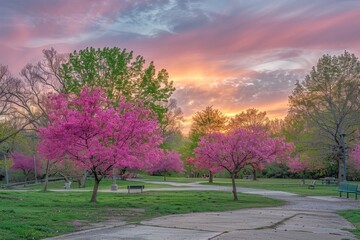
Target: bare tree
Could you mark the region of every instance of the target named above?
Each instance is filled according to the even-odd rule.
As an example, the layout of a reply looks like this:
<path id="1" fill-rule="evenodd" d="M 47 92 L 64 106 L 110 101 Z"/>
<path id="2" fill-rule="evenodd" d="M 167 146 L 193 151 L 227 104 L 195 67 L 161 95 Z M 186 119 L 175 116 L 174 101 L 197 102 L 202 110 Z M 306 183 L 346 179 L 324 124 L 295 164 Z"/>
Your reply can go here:
<path id="1" fill-rule="evenodd" d="M 181 131 L 182 123 L 184 122 L 183 113 L 180 107 L 177 106 L 177 102 L 176 99 L 170 98 L 165 107 L 167 110 L 163 118 L 163 123 L 161 124 L 162 134 L 163 137 L 165 142 L 171 138 L 174 134 L 176 134 Z"/>
<path id="2" fill-rule="evenodd" d="M 37 127 L 46 125 L 48 121 L 46 105 L 46 95 L 50 92 L 55 92 L 60 93 L 65 86 L 65 82 L 60 76 L 60 71 L 61 65 L 67 61 L 67 55 L 59 54 L 53 49 L 43 50 L 43 59 L 36 64 L 28 64 L 21 70 L 19 78 L 12 77 L 6 67 L 0 67 L 1 77 L 1 82 L 0 91 L 2 113 L 3 120 L 6 112 L 6 119 L 11 119 L 11 123 L 17 123 L 17 127 L 8 129 L 15 129 L 9 134 L 0 137 L 0 143 L 10 138 L 26 128 L 32 130 L 37 131 Z M 47 165 L 47 170 L 50 168 Z"/>
<path id="3" fill-rule="evenodd" d="M 6 98 L 7 104 L 12 106 L 13 113 L 16 113 L 17 117 L 26 118 L 28 122 L 32 122 L 34 129 L 47 123 L 46 97 L 45 97 L 48 92 L 61 92 L 64 86 L 64 82 L 59 75 L 61 64 L 66 61 L 66 56 L 57 54 L 57 52 L 53 49 L 48 50 L 43 50 L 44 57 L 43 60 L 34 65 L 32 64 L 28 64 L 20 71 L 20 78 L 12 78 L 12 83 L 11 88 L 8 88 L 6 92 L 7 100 Z"/>
<path id="4" fill-rule="evenodd" d="M 11 90 L 12 86 L 12 77 L 9 71 L 7 66 L 0 65 L 0 116 L 2 116 L 2 117 L 8 113 L 10 108 L 9 99 L 10 96 L 7 94 L 10 88 Z"/>
<path id="5" fill-rule="evenodd" d="M 15 98 L 11 93 L 16 89 L 18 85 L 18 80 L 12 76 L 6 66 L 0 65 L 0 126 L 0 144 L 12 138 L 25 128 L 32 123 L 32 120 L 29 120 L 17 114 L 17 105 L 13 103 L 17 100 Z"/>

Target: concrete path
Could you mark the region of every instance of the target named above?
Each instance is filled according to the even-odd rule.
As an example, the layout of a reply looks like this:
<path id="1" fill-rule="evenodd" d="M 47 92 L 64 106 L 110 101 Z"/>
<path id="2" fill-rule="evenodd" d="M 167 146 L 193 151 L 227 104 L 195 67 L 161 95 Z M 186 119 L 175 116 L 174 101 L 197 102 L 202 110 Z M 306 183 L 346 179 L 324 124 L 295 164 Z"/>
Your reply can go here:
<path id="1" fill-rule="evenodd" d="M 149 240 L 154 239 L 158 240 L 162 239 L 181 240 L 194 239 L 198 240 L 207 239 L 232 240 L 236 239 L 257 240 L 265 240 L 269 239 L 284 240 L 310 240 L 308 239 L 327 240 L 356 239 L 353 235 L 344 229 L 353 229 L 354 226 L 333 212 L 338 210 L 349 209 L 360 209 L 360 201 L 349 199 L 333 197 L 301 197 L 295 194 L 279 191 L 274 191 L 244 188 L 238 188 L 239 192 L 262 195 L 278 199 L 284 200 L 288 203 L 283 206 L 274 208 L 248 209 L 224 212 L 200 213 L 196 213 L 166 216 L 144 221 L 137 225 L 121 222 L 113 223 L 109 226 L 70 234 L 51 239 L 126 239 Z M 196 183 L 165 183 L 175 186 L 182 186 L 182 188 L 163 188 L 155 189 L 160 191 L 169 190 L 207 190 L 232 191 L 230 187 L 200 185 Z M 163 182 L 153 182 L 158 184 Z"/>

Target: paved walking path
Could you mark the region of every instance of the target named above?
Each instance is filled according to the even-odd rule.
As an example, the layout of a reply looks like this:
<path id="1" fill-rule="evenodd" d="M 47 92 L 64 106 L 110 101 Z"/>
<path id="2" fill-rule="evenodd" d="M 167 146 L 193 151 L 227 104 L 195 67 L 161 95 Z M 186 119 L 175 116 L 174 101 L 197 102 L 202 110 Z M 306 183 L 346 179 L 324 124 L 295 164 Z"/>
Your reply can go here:
<path id="1" fill-rule="evenodd" d="M 245 188 L 237 188 L 239 192 L 262 195 L 287 201 L 286 205 L 274 208 L 262 208 L 223 212 L 196 213 L 166 216 L 144 221 L 139 224 L 127 224 L 123 222 L 115 222 L 109 226 L 70 234 L 53 238 L 62 240 L 69 239 L 125 239 L 148 240 L 153 239 L 190 240 L 194 239 L 198 240 L 207 239 L 232 240 L 236 239 L 243 240 L 266 240 L 270 239 L 283 240 L 307 240 L 311 239 L 326 240 L 357 239 L 345 229 L 351 229 L 355 227 L 343 218 L 334 213 L 338 210 L 351 209 L 360 209 L 360 202 L 352 199 L 332 197 L 301 197 L 295 194 L 285 192 Z M 208 190 L 231 191 L 231 187 L 201 185 L 197 183 L 177 183 L 165 182 L 167 184 L 183 188 L 159 188 L 158 191 L 175 190 Z M 160 184 L 164 182 L 151 182 Z M 146 189 L 147 191 L 156 189 Z"/>

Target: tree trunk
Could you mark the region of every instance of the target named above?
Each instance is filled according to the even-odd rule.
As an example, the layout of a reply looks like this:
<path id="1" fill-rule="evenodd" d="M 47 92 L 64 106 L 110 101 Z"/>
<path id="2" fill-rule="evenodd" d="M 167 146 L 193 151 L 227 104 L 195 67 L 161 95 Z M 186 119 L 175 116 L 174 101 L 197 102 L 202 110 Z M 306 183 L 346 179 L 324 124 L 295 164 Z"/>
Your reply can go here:
<path id="1" fill-rule="evenodd" d="M 23 169 L 22 172 L 23 170 L 24 178 L 24 186 L 27 186 L 27 182 L 29 177 L 30 171 L 27 172 L 27 171 Z"/>
<path id="2" fill-rule="evenodd" d="M 257 180 L 256 172 L 256 168 L 253 168 L 253 180 L 257 181 L 255 180 Z"/>
<path id="3" fill-rule="evenodd" d="M 90 202 L 95 203 L 97 202 L 97 193 L 100 181 L 100 179 L 96 173 L 93 175 L 95 175 L 93 192 L 92 195 Z"/>
<path id="4" fill-rule="evenodd" d="M 76 183 L 77 181 L 78 188 L 81 188 L 81 183 L 82 175 L 81 177 L 77 176 L 76 179 Z"/>
<path id="5" fill-rule="evenodd" d="M 302 185 L 305 185 L 305 171 L 302 171 Z"/>
<path id="6" fill-rule="evenodd" d="M 210 170 L 209 173 L 209 183 L 213 183 L 213 174 Z"/>
<path id="7" fill-rule="evenodd" d="M 49 159 L 46 164 L 46 169 L 45 180 L 44 189 L 42 190 L 47 191 L 48 189 L 48 182 L 49 172 L 50 166 Z"/>
<path id="8" fill-rule="evenodd" d="M 127 168 L 125 167 L 123 168 L 121 168 L 119 172 L 120 172 L 120 176 L 121 180 L 126 180 L 126 176 L 125 175 Z"/>
<path id="9" fill-rule="evenodd" d="M 232 191 L 234 199 L 234 201 L 237 201 L 238 199 L 236 186 L 235 177 L 236 174 L 235 173 L 231 173 L 232 185 Z"/>
<path id="10" fill-rule="evenodd" d="M 25 175 L 25 180 L 24 178 L 25 182 L 24 180 L 24 186 L 27 186 L 28 177 L 29 176 Z"/>
<path id="11" fill-rule="evenodd" d="M 344 167 L 343 158 L 341 158 L 343 157 L 339 158 L 338 163 L 338 181 L 339 183 L 344 181 L 345 180 L 344 177 Z"/>
<path id="12" fill-rule="evenodd" d="M 86 181 L 87 177 L 87 172 L 85 169 L 84 172 L 80 180 L 79 184 L 79 188 L 85 188 Z"/>
<path id="13" fill-rule="evenodd" d="M 69 182 L 70 181 L 69 177 L 64 174 L 60 173 L 60 175 L 64 178 L 65 182 Z"/>

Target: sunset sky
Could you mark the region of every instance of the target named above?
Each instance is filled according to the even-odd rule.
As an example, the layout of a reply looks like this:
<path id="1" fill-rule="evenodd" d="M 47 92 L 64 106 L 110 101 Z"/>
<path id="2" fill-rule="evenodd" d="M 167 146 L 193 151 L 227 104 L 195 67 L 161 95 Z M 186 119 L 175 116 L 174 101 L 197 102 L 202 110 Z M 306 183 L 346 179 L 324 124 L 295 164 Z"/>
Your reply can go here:
<path id="1" fill-rule="evenodd" d="M 183 110 L 188 126 L 193 113 L 211 105 L 230 116 L 248 108 L 256 108 L 267 111 L 269 118 L 286 116 L 288 96 L 292 90 L 296 79 L 302 80 L 322 54 L 339 54 L 347 50 L 360 56 L 360 1 L 354 0 L 232 0 L 154 0 L 134 1 L 46 0 L 0 0 L 0 64 L 8 66 L 15 76 L 25 64 L 41 61 L 42 49 L 54 47 L 59 53 L 67 53 L 87 47 L 117 47 L 133 50 L 136 55 L 143 55 L 148 62 L 153 60 L 157 68 L 166 68 L 177 89 L 173 96 Z"/>

